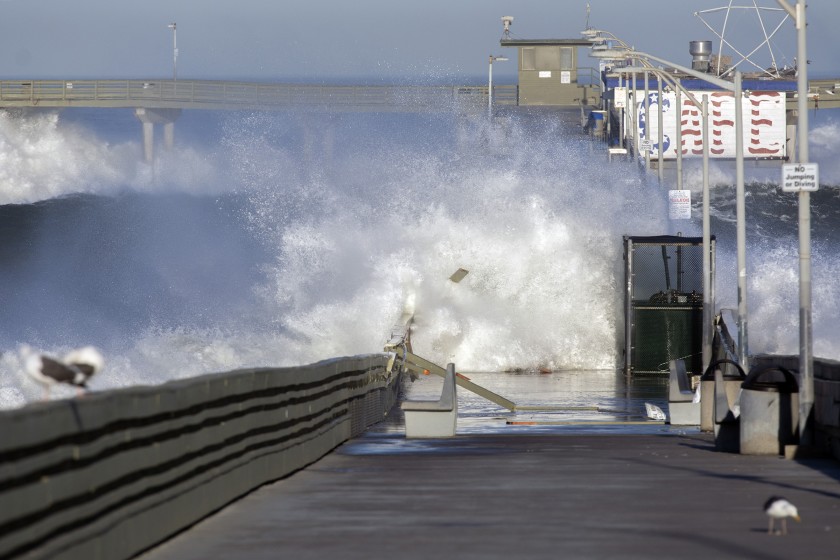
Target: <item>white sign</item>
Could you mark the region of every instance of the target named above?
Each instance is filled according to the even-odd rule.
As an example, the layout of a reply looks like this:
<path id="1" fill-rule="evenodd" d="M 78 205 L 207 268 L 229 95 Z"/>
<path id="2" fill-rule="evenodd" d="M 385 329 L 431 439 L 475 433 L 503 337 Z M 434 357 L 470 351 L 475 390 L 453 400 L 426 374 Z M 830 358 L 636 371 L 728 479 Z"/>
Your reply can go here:
<path id="1" fill-rule="evenodd" d="M 669 218 L 673 220 L 678 220 L 691 219 L 691 190 L 669 190 Z"/>
<path id="2" fill-rule="evenodd" d="M 552 72 L 550 71 L 539 71 L 538 73 L 538 77 L 541 78 L 551 78 L 552 76 Z"/>
<path id="3" fill-rule="evenodd" d="M 653 146 L 654 145 L 652 140 L 646 138 L 642 138 L 639 142 L 639 149 L 644 152 L 647 152 L 652 150 Z"/>
<path id="4" fill-rule="evenodd" d="M 786 100 L 784 92 L 767 91 L 763 92 L 752 92 L 744 97 L 742 111 L 744 157 L 758 159 L 784 159 L 786 155 Z M 663 120 L 663 159 L 674 160 L 677 155 L 677 118 L 681 124 L 681 150 L 684 157 L 702 157 L 703 151 L 701 109 L 693 105 L 686 95 L 681 96 L 681 114 L 677 116 L 675 92 L 666 92 L 662 98 Z M 694 91 L 694 95 L 701 103 L 703 95 L 709 96 L 709 110 L 710 158 L 734 158 L 736 154 L 735 129 L 736 124 L 734 95 L 729 92 L 706 92 Z M 626 112 L 625 132 L 629 135 L 633 133 L 633 120 L 635 119 L 641 135 L 651 138 L 658 138 L 659 131 L 658 112 L 658 92 L 650 92 L 649 97 L 649 128 L 645 122 L 644 94 L 639 95 Z M 652 155 L 657 158 L 659 147 L 655 147 Z"/>
<path id="5" fill-rule="evenodd" d="M 626 108 L 627 92 L 627 87 L 615 87 L 613 90 L 613 106 L 618 109 Z"/>
<path id="6" fill-rule="evenodd" d="M 784 192 L 817 191 L 819 186 L 819 173 L 818 164 L 814 163 L 797 163 L 793 164 L 784 164 L 782 167 L 782 189 Z"/>
<path id="7" fill-rule="evenodd" d="M 571 72 L 569 71 L 561 71 L 561 83 L 564 84 L 570 84 L 571 82 Z"/>

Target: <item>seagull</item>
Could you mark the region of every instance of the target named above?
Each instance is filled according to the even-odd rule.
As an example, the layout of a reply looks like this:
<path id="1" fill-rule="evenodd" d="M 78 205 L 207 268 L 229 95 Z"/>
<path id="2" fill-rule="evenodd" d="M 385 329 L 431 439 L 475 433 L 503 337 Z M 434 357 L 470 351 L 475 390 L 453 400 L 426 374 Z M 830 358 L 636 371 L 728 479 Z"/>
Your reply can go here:
<path id="1" fill-rule="evenodd" d="M 787 534 L 786 519 L 792 516 L 798 523 L 800 519 L 797 508 L 787 500 L 778 496 L 772 496 L 764 503 L 764 510 L 769 518 L 768 534 L 774 534 L 775 522 L 776 518 L 781 520 L 781 534 Z"/>
<path id="2" fill-rule="evenodd" d="M 92 346 L 88 346 L 71 351 L 61 360 L 37 353 L 26 345 L 21 351 L 23 356 L 26 372 L 45 387 L 45 400 L 49 398 L 50 389 L 54 384 L 63 383 L 75 386 L 80 390 L 87 388 L 87 381 L 97 372 L 101 370 L 104 364 L 104 360 L 100 352 Z"/>

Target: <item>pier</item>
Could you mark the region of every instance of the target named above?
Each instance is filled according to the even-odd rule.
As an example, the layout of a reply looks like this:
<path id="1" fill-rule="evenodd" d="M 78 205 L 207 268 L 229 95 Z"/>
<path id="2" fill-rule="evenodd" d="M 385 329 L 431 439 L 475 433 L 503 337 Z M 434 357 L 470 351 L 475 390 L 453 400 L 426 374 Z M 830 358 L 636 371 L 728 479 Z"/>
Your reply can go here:
<path id="1" fill-rule="evenodd" d="M 695 433 L 664 432 L 650 435 L 623 435 L 572 433 L 498 433 L 413 442 L 396 433 L 369 432 L 344 444 L 328 456 L 288 478 L 265 487 L 164 544 L 140 556 L 141 560 L 202 560 L 207 558 L 296 559 L 443 558 L 509 559 L 514 558 L 733 559 L 836 558 L 840 526 L 840 465 L 831 459 L 794 462 L 772 457 L 750 457 L 716 452 L 711 436 Z M 768 535 L 768 521 L 761 508 L 765 500 L 776 493 L 787 497 L 799 507 L 802 523 L 789 522 L 787 536 Z"/>
<path id="2" fill-rule="evenodd" d="M 282 111 L 298 113 L 397 112 L 441 112 L 476 113 L 487 108 L 489 86 L 337 85 L 297 84 L 196 80 L 88 80 L 67 79 L 63 80 L 0 80 L 0 109 L 58 109 L 76 107 L 106 109 L 131 108 L 143 126 L 144 158 L 150 164 L 154 157 L 154 128 L 156 124 L 164 125 L 164 147 L 171 148 L 174 142 L 174 124 L 183 110 Z M 514 106 L 518 104 L 517 85 L 495 85 L 493 89 L 493 103 L 500 106 Z"/>
<path id="3" fill-rule="evenodd" d="M 537 371 L 464 372 L 420 358 L 411 348 L 413 309 L 406 309 L 383 351 L 288 367 L 261 367 L 214 373 L 152 386 L 134 386 L 0 411 L 0 558 L 123 560 L 390 558 L 421 559 L 615 558 L 744 559 L 837 558 L 840 544 L 840 362 L 796 356 L 749 355 L 746 343 L 746 299 L 741 321 L 728 324 L 715 312 L 712 239 L 706 222 L 703 238 L 628 238 L 624 284 L 615 277 L 616 288 L 625 290 L 625 371 L 553 371 L 539 363 Z M 311 114 L 366 112 L 453 112 L 503 125 L 502 113 L 531 110 L 561 120 L 598 106 L 590 135 L 610 141 L 612 114 L 620 120 L 618 137 L 637 163 L 650 167 L 653 133 L 649 72 L 657 74 L 657 90 L 674 73 L 658 68 L 623 66 L 612 84 L 580 85 L 575 69 L 577 41 L 504 39 L 500 45 L 518 48 L 525 86 L 331 86 L 182 80 L 0 80 L 0 110 L 24 111 L 78 107 L 132 110 L 142 125 L 144 158 L 153 162 L 155 125 L 163 125 L 164 147 L 174 146 L 176 121 L 184 110 L 282 111 Z M 761 414 L 770 406 L 741 407 L 750 365 L 783 368 L 809 391 L 797 439 L 771 433 L 771 451 L 753 454 L 742 445 L 751 433 L 741 427 L 774 427 Z M 813 82 L 807 96 L 779 89 L 775 128 L 787 139 L 825 95 L 822 107 L 839 108 L 840 80 Z M 447 435 L 409 434 L 400 402 L 442 395 L 436 406 L 414 407 L 452 415 L 455 424 Z M 680 391 L 710 425 L 675 425 L 667 374 L 678 371 L 682 377 Z M 802 522 L 787 522 L 787 534 L 772 533 L 762 506 L 772 496 L 783 496 L 798 506 Z M 632 244 L 650 246 L 650 270 L 664 277 L 664 289 L 645 281 L 648 292 L 634 291 L 644 253 L 631 251 Z M 676 351 L 676 335 L 697 325 L 699 347 Z M 632 337 L 648 311 L 651 342 L 644 347 Z M 743 117 L 739 76 L 731 135 L 744 141 L 734 122 Z M 708 106 L 689 132 L 708 137 Z M 607 143 L 591 163 L 602 166 L 619 149 Z M 743 146 L 734 148 L 739 186 L 743 187 Z M 580 299 L 584 320 L 606 322 Z M 772 165 L 788 161 L 796 146 L 788 144 Z M 742 377 L 731 381 L 723 361 L 741 368 Z M 643 349 L 663 350 L 649 360 L 633 362 Z M 683 276 L 693 254 L 697 281 Z M 668 409 L 670 424 L 645 410 Z M 682 100 L 674 91 L 675 114 L 682 123 Z M 674 143 L 681 167 L 683 141 Z M 663 134 L 665 120 L 657 118 L 657 136 Z M 810 276 L 806 321 L 810 330 Z M 746 282 L 746 269 L 739 266 L 739 281 Z M 506 110 L 494 113 L 493 99 Z M 661 109 L 665 90 L 656 93 Z"/>

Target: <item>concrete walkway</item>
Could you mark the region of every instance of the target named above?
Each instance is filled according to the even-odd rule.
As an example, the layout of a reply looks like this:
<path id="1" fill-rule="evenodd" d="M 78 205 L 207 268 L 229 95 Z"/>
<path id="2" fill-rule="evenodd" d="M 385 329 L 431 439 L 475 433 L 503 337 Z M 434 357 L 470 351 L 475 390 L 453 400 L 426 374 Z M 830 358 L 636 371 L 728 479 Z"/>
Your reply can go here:
<path id="1" fill-rule="evenodd" d="M 711 436 L 694 432 L 662 430 L 659 434 L 613 434 L 571 432 L 557 429 L 549 431 L 463 435 L 441 440 L 406 440 L 402 433 L 370 433 L 343 445 L 330 455 L 286 479 L 260 489 L 179 536 L 142 556 L 142 560 L 275 559 L 506 559 L 740 559 L 840 559 L 840 464 L 833 460 L 793 461 L 775 457 L 753 457 L 715 452 Z M 799 507 L 802 523 L 788 522 L 789 535 L 768 535 L 762 504 L 771 495 L 783 495 Z"/>

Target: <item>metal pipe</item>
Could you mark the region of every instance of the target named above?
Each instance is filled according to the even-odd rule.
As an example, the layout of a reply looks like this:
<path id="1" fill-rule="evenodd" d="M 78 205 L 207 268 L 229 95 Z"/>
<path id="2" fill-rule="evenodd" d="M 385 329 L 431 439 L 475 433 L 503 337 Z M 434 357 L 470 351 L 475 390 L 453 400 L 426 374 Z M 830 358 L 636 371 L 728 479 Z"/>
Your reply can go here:
<path id="1" fill-rule="evenodd" d="M 682 191 L 683 185 L 683 163 L 682 159 L 683 155 L 682 140 L 682 96 L 681 85 L 676 88 L 676 143 L 677 189 Z"/>
<path id="2" fill-rule="evenodd" d="M 812 414 L 814 399 L 812 317 L 811 270 L 811 243 L 810 192 L 802 190 L 798 193 L 799 268 L 800 343 L 799 348 L 800 385 L 799 402 L 799 443 L 803 446 L 812 446 L 814 442 Z M 804 0 L 798 0 L 794 9 L 786 0 L 777 1 L 794 19 L 797 31 L 797 105 L 798 121 L 797 125 L 798 163 L 809 163 L 808 133 L 809 129 L 807 105 L 808 89 L 807 64 L 807 36 L 806 5 Z"/>
<path id="3" fill-rule="evenodd" d="M 492 105 L 493 101 L 492 82 L 492 76 L 493 62 L 494 58 L 491 54 L 489 57 L 488 89 L 488 116 L 492 117 Z"/>
<path id="4" fill-rule="evenodd" d="M 633 90 L 633 111 L 632 115 L 633 129 L 633 135 L 634 139 L 633 146 L 633 151 L 632 155 L 634 159 L 639 155 L 639 130 L 638 123 L 637 84 L 636 74 L 634 73 L 632 78 Z"/>
<path id="5" fill-rule="evenodd" d="M 177 81 L 177 60 L 178 56 L 177 39 L 177 23 L 173 22 L 167 26 L 173 31 L 173 81 Z"/>
<path id="6" fill-rule="evenodd" d="M 650 96 L 649 89 L 649 71 L 644 71 L 644 93 L 645 97 L 644 99 L 645 121 L 645 140 L 650 142 L 650 127 L 649 96 Z M 645 163 L 645 170 L 647 173 L 650 169 L 650 149 L 644 149 Z"/>
<path id="7" fill-rule="evenodd" d="M 629 381 L 631 375 L 632 353 L 632 308 L 633 286 L 633 244 L 631 238 L 625 237 L 626 264 L 625 307 L 625 375 Z"/>
<path id="8" fill-rule="evenodd" d="M 621 123 L 620 127 L 621 133 L 621 145 L 620 147 L 626 150 L 627 146 L 626 135 L 627 137 L 626 122 L 627 114 L 627 109 L 629 105 L 630 95 L 630 91 L 625 81 L 624 95 L 625 95 L 624 105 L 621 109 L 620 113 L 621 117 Z"/>
<path id="9" fill-rule="evenodd" d="M 624 91 L 625 99 L 624 106 L 618 109 L 619 119 L 619 148 L 625 148 L 624 129 L 624 107 L 626 108 L 627 94 L 627 88 L 625 87 L 625 83 L 623 79 L 624 75 L 619 73 L 619 87 Z"/>
<path id="10" fill-rule="evenodd" d="M 508 57 L 489 55 L 488 87 L 488 116 L 492 118 L 493 100 L 493 77 L 493 61 L 507 61 Z"/>
<path id="11" fill-rule="evenodd" d="M 736 156 L 736 210 L 738 289 L 739 345 L 739 363 L 745 371 L 749 370 L 748 338 L 746 248 L 745 202 L 743 144 L 742 73 L 736 70 L 734 75 Z"/>
<path id="12" fill-rule="evenodd" d="M 703 285 L 703 322 L 702 345 L 702 367 L 704 372 L 711 362 L 712 348 L 713 303 L 712 294 L 713 283 L 712 264 L 710 249 L 711 244 L 710 233 L 710 195 L 709 172 L 709 154 L 710 148 L 708 118 L 708 94 L 702 96 L 702 130 L 703 152 L 703 211 L 702 215 Z"/>
<path id="13" fill-rule="evenodd" d="M 664 181 L 664 153 L 663 109 L 663 93 L 662 80 L 660 76 L 657 76 L 658 112 L 658 159 L 658 178 L 660 186 Z"/>

